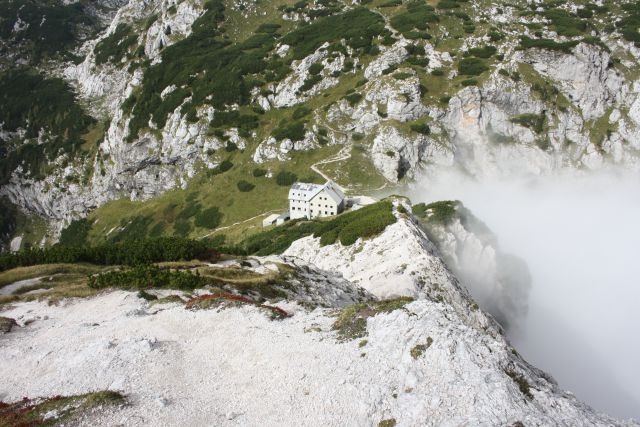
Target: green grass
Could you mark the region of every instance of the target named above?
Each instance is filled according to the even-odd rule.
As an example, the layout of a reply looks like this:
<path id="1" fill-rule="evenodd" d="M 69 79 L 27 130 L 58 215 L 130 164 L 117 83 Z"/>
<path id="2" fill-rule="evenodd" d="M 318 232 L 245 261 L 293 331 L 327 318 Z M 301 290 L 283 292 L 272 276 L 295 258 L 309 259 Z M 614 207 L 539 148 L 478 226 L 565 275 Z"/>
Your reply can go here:
<path id="1" fill-rule="evenodd" d="M 44 277 L 47 281 L 51 278 L 62 275 L 68 276 L 73 275 L 79 278 L 104 270 L 104 267 L 87 264 L 47 264 L 25 267 L 20 267 L 5 271 L 0 272 L 0 288 L 15 282 L 40 277 Z"/>

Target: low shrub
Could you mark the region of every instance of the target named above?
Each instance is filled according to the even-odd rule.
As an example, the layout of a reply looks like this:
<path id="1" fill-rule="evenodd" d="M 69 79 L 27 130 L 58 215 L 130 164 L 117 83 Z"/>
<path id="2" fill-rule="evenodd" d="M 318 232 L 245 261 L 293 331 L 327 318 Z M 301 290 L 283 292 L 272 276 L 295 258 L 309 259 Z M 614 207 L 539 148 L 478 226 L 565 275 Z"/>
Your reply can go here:
<path id="1" fill-rule="evenodd" d="M 483 60 L 478 58 L 472 57 L 468 57 L 462 59 L 458 64 L 458 70 L 460 75 L 471 76 L 477 76 L 488 70 L 489 68 Z"/>
<path id="2" fill-rule="evenodd" d="M 323 64 L 321 63 L 315 63 L 311 65 L 308 70 L 309 74 L 313 75 L 317 75 L 321 73 L 324 68 Z"/>
<path id="3" fill-rule="evenodd" d="M 424 135 L 429 135 L 430 133 L 430 128 L 428 124 L 424 123 L 420 123 L 418 124 L 414 124 L 410 125 L 410 129 L 414 132 Z"/>
<path id="4" fill-rule="evenodd" d="M 209 229 L 213 229 L 217 228 L 222 220 L 223 214 L 220 212 L 218 207 L 211 207 L 198 212 L 195 216 L 194 222 L 196 226 Z"/>
<path id="5" fill-rule="evenodd" d="M 23 250 L 16 253 L 0 253 L 0 271 L 22 266 L 63 263 L 89 263 L 103 265 L 132 265 L 147 264 L 156 262 L 188 260 L 200 258 L 208 258 L 210 254 L 209 248 L 204 242 L 176 237 L 162 237 L 149 239 L 135 240 L 131 239 L 113 243 L 107 243 L 97 246 L 67 246 L 57 245 L 47 248 L 32 248 Z"/>
<path id="6" fill-rule="evenodd" d="M 357 104 L 364 98 L 362 94 L 358 93 L 351 93 L 353 94 L 346 95 L 344 98 L 349 104 L 352 108 L 353 107 Z"/>
<path id="7" fill-rule="evenodd" d="M 237 183 L 237 187 L 240 192 L 248 192 L 252 191 L 255 187 L 255 185 L 248 182 L 249 181 L 242 180 Z"/>
<path id="8" fill-rule="evenodd" d="M 473 48 L 469 49 L 466 53 L 467 55 L 472 56 L 479 58 L 485 58 L 483 59 L 489 58 L 494 55 L 497 51 L 496 46 L 487 45 L 486 46 Z"/>
<path id="9" fill-rule="evenodd" d="M 266 175 L 267 174 L 267 170 L 261 168 L 257 168 L 252 171 L 252 175 L 255 177 L 262 177 Z"/>
<path id="10" fill-rule="evenodd" d="M 454 201 L 438 201 L 430 204 L 420 203 L 412 206 L 412 213 L 418 217 L 423 219 L 431 223 L 436 224 L 447 225 L 455 219 L 457 215 L 457 209 L 460 202 Z"/>
<path id="11" fill-rule="evenodd" d="M 87 283 L 90 288 L 97 289 L 111 288 L 112 287 L 129 290 L 160 289 L 169 289 L 192 290 L 203 287 L 207 284 L 207 280 L 200 276 L 196 270 L 195 274 L 189 271 L 175 271 L 162 269 L 153 265 L 141 265 L 129 270 L 119 271 L 113 271 L 90 276 Z"/>
<path id="12" fill-rule="evenodd" d="M 298 178 L 297 175 L 291 172 L 285 171 L 280 171 L 276 176 L 276 183 L 281 186 L 290 186 L 297 181 Z"/>
<path id="13" fill-rule="evenodd" d="M 81 246 L 85 244 L 88 235 L 91 228 L 92 224 L 86 217 L 81 219 L 72 221 L 67 227 L 62 230 L 59 243 L 64 246 Z"/>
<path id="14" fill-rule="evenodd" d="M 353 244 L 359 238 L 366 238 L 381 233 L 389 225 L 395 223 L 396 219 L 392 212 L 392 205 L 390 201 L 383 201 L 362 208 L 358 210 L 340 215 L 328 221 L 293 221 L 265 232 L 255 234 L 245 239 L 234 251 L 240 254 L 248 254 L 265 255 L 282 253 L 290 246 L 292 242 L 306 236 L 313 235 L 320 238 L 321 245 L 328 245 L 339 241 L 345 246 Z"/>
<path id="15" fill-rule="evenodd" d="M 209 174 L 214 175 L 222 174 L 223 173 L 229 170 L 233 167 L 233 163 L 229 160 L 227 159 L 222 161 L 219 165 L 214 168 L 209 170 Z"/>
<path id="16" fill-rule="evenodd" d="M 305 135 L 305 126 L 304 122 L 294 122 L 282 125 L 273 130 L 272 135 L 276 140 L 280 141 L 285 139 L 289 139 L 293 141 L 299 141 L 304 139 Z"/>
<path id="17" fill-rule="evenodd" d="M 537 114 L 533 114 L 529 113 L 515 116 L 510 119 L 511 122 L 528 128 L 537 133 L 542 133 L 544 129 L 544 125 L 546 118 L 545 113 Z"/>
<path id="18" fill-rule="evenodd" d="M 579 43 L 577 41 L 559 42 L 554 41 L 556 40 L 542 38 L 538 39 L 532 39 L 528 37 L 524 36 L 520 38 L 520 42 L 519 49 L 525 49 L 536 48 L 550 50 L 560 51 L 566 53 L 571 53 L 572 49 Z"/>

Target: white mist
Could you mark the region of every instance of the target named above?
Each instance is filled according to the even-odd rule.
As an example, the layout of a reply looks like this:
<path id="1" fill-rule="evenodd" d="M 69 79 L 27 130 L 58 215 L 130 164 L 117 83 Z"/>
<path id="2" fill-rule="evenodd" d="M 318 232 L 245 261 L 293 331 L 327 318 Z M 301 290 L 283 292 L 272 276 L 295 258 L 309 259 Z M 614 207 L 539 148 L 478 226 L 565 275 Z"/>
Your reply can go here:
<path id="1" fill-rule="evenodd" d="M 528 315 L 521 330 L 510 331 L 510 338 L 514 345 L 528 361 L 552 374 L 561 385 L 597 409 L 615 416 L 640 418 L 640 225 L 640 178 L 639 174 L 591 173 L 578 176 L 566 174 L 543 177 L 498 179 L 477 181 L 452 173 L 448 175 L 439 174 L 438 180 L 426 179 L 408 191 L 412 202 L 459 199 L 497 235 L 502 251 L 521 257 L 528 265 L 532 278 Z"/>

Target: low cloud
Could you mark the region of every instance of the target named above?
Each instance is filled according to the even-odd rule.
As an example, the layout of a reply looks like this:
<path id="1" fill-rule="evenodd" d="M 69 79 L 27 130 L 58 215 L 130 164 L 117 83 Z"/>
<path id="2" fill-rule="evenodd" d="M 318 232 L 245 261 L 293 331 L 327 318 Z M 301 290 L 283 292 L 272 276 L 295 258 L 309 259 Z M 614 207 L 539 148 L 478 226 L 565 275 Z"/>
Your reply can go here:
<path id="1" fill-rule="evenodd" d="M 640 368 L 640 342 L 637 338 L 640 321 L 640 174 L 616 171 L 585 173 L 560 173 L 549 176 L 475 180 L 452 171 L 438 174 L 436 178 L 425 178 L 407 190 L 413 201 L 460 200 L 497 235 L 502 250 L 524 260 L 528 266 L 532 282 L 528 300 L 522 302 L 530 308 L 520 328 L 510 329 L 509 335 L 516 348 L 532 363 L 552 374 L 560 384 L 597 409 L 619 417 L 634 417 L 640 420 Z"/>

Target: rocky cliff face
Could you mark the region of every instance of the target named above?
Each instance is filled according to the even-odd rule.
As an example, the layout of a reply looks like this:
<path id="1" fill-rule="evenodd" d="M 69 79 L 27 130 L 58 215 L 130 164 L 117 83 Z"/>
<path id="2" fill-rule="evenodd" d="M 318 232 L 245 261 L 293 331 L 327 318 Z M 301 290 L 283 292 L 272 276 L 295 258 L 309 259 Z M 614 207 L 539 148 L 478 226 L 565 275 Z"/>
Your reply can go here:
<path id="1" fill-rule="evenodd" d="M 638 65 L 638 48 L 615 35 L 599 30 L 600 41 L 589 39 L 586 32 L 578 36 L 559 35 L 554 19 L 531 16 L 517 12 L 525 6 L 504 5 L 492 16 L 491 7 L 472 1 L 460 16 L 467 25 L 475 24 L 477 31 L 458 37 L 460 47 L 448 48 L 443 44 L 457 27 L 444 26 L 448 15 L 440 9 L 441 24 L 431 24 L 434 38 L 415 39 L 398 30 L 396 21 L 389 22 L 367 55 L 342 40 L 321 43 L 300 59 L 294 46 L 277 40 L 267 59 L 288 61 L 289 72 L 253 88 L 247 105 L 225 105 L 225 111 L 249 107 L 272 115 L 248 133 L 233 124 L 219 131 L 210 124 L 219 109 L 204 103 L 188 115 L 189 96 L 169 110 L 161 127 L 152 120 L 137 135 L 130 135 L 131 107 L 126 101 L 144 89 L 144 74 L 149 67 L 162 62 L 164 49 L 193 35 L 193 24 L 209 7 L 201 1 L 187 2 L 131 0 L 119 8 L 107 29 L 95 39 L 87 41 L 76 52 L 85 58 L 78 65 L 66 63 L 41 69 L 70 81 L 89 112 L 105 124 L 104 136 L 89 157 L 76 157 L 66 154 L 51 160 L 47 176 L 31 176 L 18 167 L 0 192 L 24 210 L 50 218 L 58 230 L 74 218 L 82 217 L 108 201 L 124 197 L 142 201 L 182 186 L 202 170 L 215 168 L 225 158 L 222 149 L 230 142 L 251 152 L 254 163 L 287 162 L 292 151 L 310 151 L 327 144 L 362 145 L 375 170 L 390 183 L 413 178 L 419 169 L 436 174 L 439 168 L 459 167 L 472 175 L 509 175 L 515 171 L 541 174 L 557 168 L 596 169 L 613 163 L 637 168 L 640 149 L 640 85 L 633 71 Z M 251 2 L 243 6 L 229 6 L 225 12 L 269 24 L 264 15 L 273 14 L 273 22 L 295 28 L 299 21 L 315 22 L 310 11 L 265 9 Z M 279 111 L 311 105 L 302 137 L 274 138 L 272 130 Z M 96 61 L 96 47 L 118 35 L 125 28 L 130 28 L 132 46 L 116 59 Z M 475 55 L 488 66 L 466 78 L 460 63 Z M 557 45 L 524 48 L 519 43 L 519 35 L 552 40 Z M 161 103 L 183 88 L 168 86 L 158 89 Z M 488 17 L 499 16 L 501 29 L 483 26 Z M 493 43 L 498 53 L 472 53 Z M 606 21 L 599 17 L 590 23 L 598 28 Z M 395 12 L 373 9 L 388 18 Z M 556 49 L 558 43 L 572 43 L 568 48 Z M 535 36 L 533 27 L 544 28 Z M 89 176 L 79 184 L 76 177 Z M 336 10 L 351 8 L 340 4 Z"/>
<path id="2" fill-rule="evenodd" d="M 517 328 L 527 315 L 529 293 L 531 286 L 531 278 L 525 261 L 502 251 L 495 235 L 460 202 L 440 202 L 426 206 L 419 222 L 448 266 L 482 308 L 495 317 L 504 328 Z M 442 209 L 443 203 L 452 208 L 451 216 L 443 220 L 435 220 L 438 216 L 438 209 Z"/>

